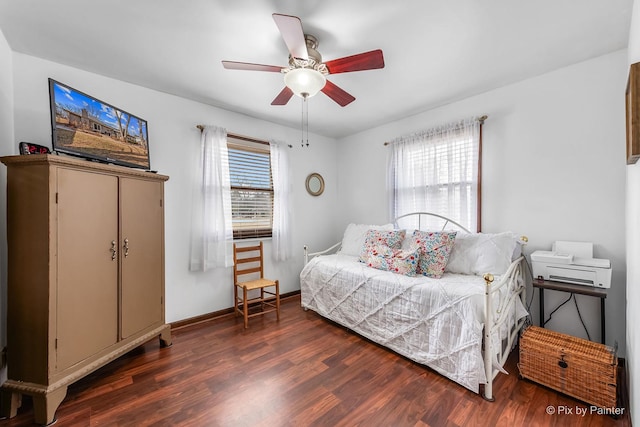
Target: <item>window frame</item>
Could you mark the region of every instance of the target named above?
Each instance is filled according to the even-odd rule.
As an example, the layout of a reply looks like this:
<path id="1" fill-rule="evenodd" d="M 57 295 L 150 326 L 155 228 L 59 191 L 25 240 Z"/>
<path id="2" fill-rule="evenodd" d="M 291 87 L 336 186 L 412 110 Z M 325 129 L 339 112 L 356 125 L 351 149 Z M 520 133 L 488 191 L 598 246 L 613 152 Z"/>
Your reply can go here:
<path id="1" fill-rule="evenodd" d="M 227 136 L 227 147 L 229 154 L 229 167 L 231 186 L 232 224 L 233 236 L 233 240 L 247 240 L 254 239 L 271 238 L 273 234 L 274 189 L 273 182 L 273 168 L 271 164 L 270 151 L 270 146 L 269 142 L 249 137 L 228 133 Z M 231 154 L 232 150 L 250 153 L 254 153 L 265 155 L 268 161 L 269 173 L 269 189 L 263 187 L 234 185 L 234 170 L 231 160 Z M 269 217 L 269 228 L 257 226 L 253 228 L 238 227 L 237 213 L 235 208 L 238 198 L 235 196 L 237 191 L 247 191 L 259 194 L 268 194 L 270 202 Z M 258 169 L 258 171 L 264 173 L 264 169 Z"/>

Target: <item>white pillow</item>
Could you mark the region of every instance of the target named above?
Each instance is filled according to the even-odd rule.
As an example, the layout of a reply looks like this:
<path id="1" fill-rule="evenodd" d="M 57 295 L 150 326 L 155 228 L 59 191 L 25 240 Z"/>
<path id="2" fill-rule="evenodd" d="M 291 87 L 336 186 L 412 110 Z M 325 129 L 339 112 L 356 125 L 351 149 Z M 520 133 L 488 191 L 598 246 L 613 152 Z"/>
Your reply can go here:
<path id="1" fill-rule="evenodd" d="M 345 255 L 360 256 L 366 237 L 367 231 L 371 229 L 390 231 L 394 229 L 393 224 L 377 225 L 358 224 L 350 223 L 345 230 L 340 251 L 338 253 Z"/>
<path id="2" fill-rule="evenodd" d="M 509 232 L 494 234 L 486 233 L 468 234 L 459 233 L 456 237 L 452 251 L 445 269 L 446 272 L 465 274 L 481 275 L 486 273 L 490 273 L 498 275 L 505 273 L 512 261 L 518 240 L 514 234 Z"/>

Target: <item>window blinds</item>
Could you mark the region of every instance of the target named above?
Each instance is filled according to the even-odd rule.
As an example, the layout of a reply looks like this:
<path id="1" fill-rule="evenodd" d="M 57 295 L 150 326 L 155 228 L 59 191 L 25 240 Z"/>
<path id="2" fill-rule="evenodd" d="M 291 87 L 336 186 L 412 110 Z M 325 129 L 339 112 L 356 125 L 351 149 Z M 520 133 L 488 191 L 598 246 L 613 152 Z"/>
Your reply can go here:
<path id="1" fill-rule="evenodd" d="M 228 143 L 229 167 L 231 186 L 231 196 L 233 231 L 234 239 L 271 237 L 272 233 L 273 201 L 273 186 L 271 170 L 269 145 L 241 142 L 235 142 L 230 139 Z"/>

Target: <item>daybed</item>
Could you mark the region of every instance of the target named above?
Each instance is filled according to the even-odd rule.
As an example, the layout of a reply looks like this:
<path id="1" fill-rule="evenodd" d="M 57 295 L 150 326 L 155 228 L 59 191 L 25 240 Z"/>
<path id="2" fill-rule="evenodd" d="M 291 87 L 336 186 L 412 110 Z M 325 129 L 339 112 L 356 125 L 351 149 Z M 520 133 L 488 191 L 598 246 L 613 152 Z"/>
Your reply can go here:
<path id="1" fill-rule="evenodd" d="M 520 240 L 511 233 L 488 234 L 470 233 L 453 221 L 436 215 L 445 221 L 442 230 L 453 225 L 459 228 L 445 271 L 441 278 L 411 277 L 370 267 L 357 256 L 368 226 L 352 224 L 347 227 L 343 241 L 322 252 L 309 253 L 305 245 L 305 266 L 300 274 L 302 306 L 414 361 L 427 366 L 476 393 L 480 392 L 480 384 L 484 384 L 484 398 L 493 400 L 492 382 L 499 371 L 505 372 L 502 366 L 513 347 L 527 315 L 523 302 L 525 298 L 521 245 L 526 238 Z M 430 213 L 415 213 L 420 218 Z"/>

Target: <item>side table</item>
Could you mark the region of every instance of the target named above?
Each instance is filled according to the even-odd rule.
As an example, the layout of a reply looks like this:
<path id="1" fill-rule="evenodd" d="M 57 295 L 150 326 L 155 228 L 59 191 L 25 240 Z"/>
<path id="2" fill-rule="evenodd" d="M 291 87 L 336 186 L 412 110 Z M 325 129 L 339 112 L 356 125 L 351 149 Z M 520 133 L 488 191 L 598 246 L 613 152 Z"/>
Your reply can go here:
<path id="1" fill-rule="evenodd" d="M 601 315 L 601 343 L 605 345 L 605 299 L 607 295 L 606 289 L 588 286 L 578 285 L 562 282 L 534 279 L 532 283 L 533 287 L 539 289 L 540 319 L 540 326 L 544 327 L 545 322 L 544 313 L 544 290 L 547 289 L 552 290 L 596 297 L 600 299 Z"/>

